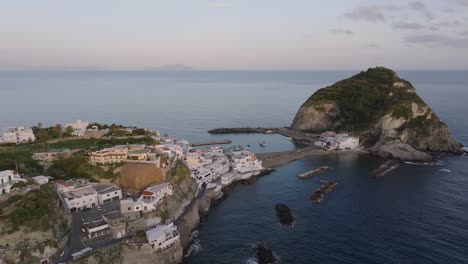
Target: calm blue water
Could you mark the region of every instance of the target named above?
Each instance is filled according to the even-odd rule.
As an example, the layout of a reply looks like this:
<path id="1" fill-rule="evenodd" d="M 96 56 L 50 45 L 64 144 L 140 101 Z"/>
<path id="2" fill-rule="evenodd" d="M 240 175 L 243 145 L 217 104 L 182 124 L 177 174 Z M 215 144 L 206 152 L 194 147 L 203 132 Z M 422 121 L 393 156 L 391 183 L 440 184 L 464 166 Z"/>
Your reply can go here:
<path id="1" fill-rule="evenodd" d="M 371 179 L 369 174 L 381 161 L 366 156 L 344 155 L 332 157 L 318 157 L 297 161 L 278 168 L 276 172 L 260 179 L 255 184 L 237 186 L 227 193 L 228 197 L 213 209 L 200 227 L 201 252 L 187 259 L 186 263 L 246 263 L 253 255 L 247 243 L 263 241 L 271 246 L 281 259 L 281 263 L 468 263 L 468 157 L 440 156 L 444 165 L 434 166 L 404 165 L 380 179 Z M 164 133 L 191 140 L 204 140 L 214 138 L 231 138 L 235 144 L 251 144 L 254 151 L 274 151 L 296 148 L 288 140 L 276 135 L 231 135 L 211 136 L 205 132 L 214 127 L 251 126 L 288 126 L 301 102 L 317 89 L 353 74 L 353 72 L 334 71 L 266 72 L 202 72 L 168 73 L 135 72 L 79 73 L 0 73 L 0 128 L 19 124 L 33 125 L 40 121 L 45 124 L 62 123 L 76 118 L 109 123 L 113 122 L 159 129 Z M 468 72 L 398 72 L 414 84 L 419 94 L 448 125 L 456 138 L 468 146 Z M 307 199 L 323 178 L 338 180 L 338 187 L 319 205 L 310 203 Z M 287 231 L 278 225 L 273 207 L 278 202 L 288 203 L 296 219 L 296 227 Z M 327 164 L 335 169 L 307 181 L 299 181 L 296 174 Z M 261 149 L 257 144 L 262 138 L 268 142 L 267 148 Z M 444 172 L 439 170 L 448 169 L 452 172 Z"/>

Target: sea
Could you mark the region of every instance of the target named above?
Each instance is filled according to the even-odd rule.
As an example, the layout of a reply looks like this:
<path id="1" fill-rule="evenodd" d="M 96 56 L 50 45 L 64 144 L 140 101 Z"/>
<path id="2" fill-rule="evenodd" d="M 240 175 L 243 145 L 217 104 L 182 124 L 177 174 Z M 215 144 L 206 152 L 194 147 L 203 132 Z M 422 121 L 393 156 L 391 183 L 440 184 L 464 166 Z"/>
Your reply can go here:
<path id="1" fill-rule="evenodd" d="M 263 243 L 272 249 L 281 263 L 468 263 L 468 157 L 440 154 L 433 164 L 401 164 L 398 168 L 379 178 L 370 177 L 370 172 L 381 164 L 382 160 L 367 155 L 347 154 L 334 156 L 313 157 L 297 161 L 278 167 L 276 171 L 249 185 L 236 185 L 225 193 L 225 199 L 216 204 L 202 221 L 196 233 L 196 246 L 183 262 L 189 264 L 224 263 L 255 263 L 253 244 Z M 290 150 L 299 147 L 280 135 L 210 135 L 207 131 L 214 128 L 247 126 L 274 127 L 288 126 L 302 103 L 316 90 L 359 72 L 350 71 L 198 71 L 176 72 L 125 71 L 75 72 L 0 72 L 0 129 L 19 125 L 32 126 L 40 122 L 44 125 L 61 124 L 79 119 L 109 124 L 114 123 L 156 129 L 171 136 L 196 141 L 230 138 L 234 145 L 249 146 L 253 152 L 264 152 Z M 418 93 L 449 127 L 454 137 L 464 145 L 468 145 L 468 71 L 396 71 L 399 75 L 413 83 Z M 277 203 L 286 203 L 297 221 L 292 229 L 286 229 L 278 223 L 274 208 Z M 335 180 L 339 185 L 319 204 L 310 203 L 310 196 L 323 180 Z M 323 165 L 330 165 L 333 169 L 309 180 L 299 180 L 296 175 Z M 266 140 L 266 147 L 259 146 L 259 140 Z"/>

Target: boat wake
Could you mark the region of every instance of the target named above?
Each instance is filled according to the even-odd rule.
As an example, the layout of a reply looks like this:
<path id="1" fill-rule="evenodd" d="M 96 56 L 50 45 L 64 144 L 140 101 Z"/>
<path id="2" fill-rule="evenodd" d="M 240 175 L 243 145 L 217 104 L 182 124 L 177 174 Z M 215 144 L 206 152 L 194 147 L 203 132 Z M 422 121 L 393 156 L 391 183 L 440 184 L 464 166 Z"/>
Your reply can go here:
<path id="1" fill-rule="evenodd" d="M 447 169 L 440 169 L 441 172 L 444 172 L 451 173 L 451 170 Z"/>
<path id="2" fill-rule="evenodd" d="M 435 160 L 437 161 L 429 162 L 415 162 L 407 161 L 403 163 L 411 165 L 428 166 L 433 166 L 437 165 L 438 166 L 442 166 L 443 164 L 444 163 L 440 160 Z"/>
<path id="3" fill-rule="evenodd" d="M 246 260 L 246 264 L 258 264 L 258 262 L 256 258 L 255 257 L 251 257 L 253 258 L 250 258 Z"/>

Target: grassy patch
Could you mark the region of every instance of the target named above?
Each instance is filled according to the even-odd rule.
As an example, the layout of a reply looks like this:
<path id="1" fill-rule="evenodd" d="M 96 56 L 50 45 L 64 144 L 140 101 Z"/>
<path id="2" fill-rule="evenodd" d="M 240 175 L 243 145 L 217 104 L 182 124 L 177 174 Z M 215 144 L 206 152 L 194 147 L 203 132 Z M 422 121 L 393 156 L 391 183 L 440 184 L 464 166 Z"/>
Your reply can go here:
<path id="1" fill-rule="evenodd" d="M 57 198 L 52 188 L 48 186 L 43 186 L 41 189 L 30 192 L 27 196 L 19 197 L 14 196 L 10 198 L 16 200 L 15 209 L 7 215 L 1 216 L 6 219 L 11 223 L 12 231 L 18 230 L 19 226 L 24 226 L 45 231 L 51 228 L 54 224 L 53 218 L 56 214 L 55 210 L 57 209 Z"/>
<path id="2" fill-rule="evenodd" d="M 92 164 L 84 157 L 77 156 L 67 159 L 61 159 L 54 162 L 52 166 L 48 169 L 46 173 L 51 176 L 58 178 L 78 178 L 97 179 L 101 178 L 110 179 L 116 179 L 117 175 L 112 172 L 111 170 L 107 171 L 100 167 Z"/>

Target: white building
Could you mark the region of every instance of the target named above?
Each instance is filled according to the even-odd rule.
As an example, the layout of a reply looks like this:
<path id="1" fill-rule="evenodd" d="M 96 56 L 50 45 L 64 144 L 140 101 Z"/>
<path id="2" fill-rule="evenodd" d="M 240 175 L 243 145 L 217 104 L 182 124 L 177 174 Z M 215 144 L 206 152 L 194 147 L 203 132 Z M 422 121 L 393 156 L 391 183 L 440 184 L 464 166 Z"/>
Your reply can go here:
<path id="1" fill-rule="evenodd" d="M 231 153 L 231 166 L 233 171 L 237 176 L 239 180 L 248 179 L 253 176 L 258 175 L 263 169 L 262 162 L 258 159 L 256 157 L 253 153 L 247 150 L 243 150 L 239 151 L 235 151 Z"/>
<path id="2" fill-rule="evenodd" d="M 0 140 L 0 143 L 15 143 L 19 144 L 20 143 L 31 142 L 35 140 L 35 137 L 33 132 L 31 128 L 24 127 L 20 126 L 21 127 L 13 127 L 7 128 L 3 134 L 3 135 Z"/>
<path id="3" fill-rule="evenodd" d="M 76 188 L 72 188 L 70 191 L 62 192 L 61 191 L 61 195 L 64 201 L 69 212 L 74 212 L 88 208 L 96 207 L 98 203 L 97 192 L 90 184 L 85 186 Z"/>
<path id="4" fill-rule="evenodd" d="M 98 202 L 99 204 L 103 204 L 121 199 L 122 199 L 122 190 L 115 185 L 111 185 L 97 184 L 92 186 L 97 192 L 97 196 Z"/>
<path id="5" fill-rule="evenodd" d="M 103 220 L 97 220 L 99 221 L 95 221 L 84 224 L 85 231 L 88 238 L 89 239 L 105 236 L 105 235 L 109 234 L 109 225 Z"/>
<path id="6" fill-rule="evenodd" d="M 355 137 L 352 137 L 345 133 L 340 134 L 336 134 L 336 133 L 332 131 L 328 131 L 321 134 L 319 141 L 315 142 L 315 146 L 318 147 L 325 149 L 332 150 L 337 150 L 354 149 L 358 147 L 359 147 L 359 138 Z"/>
<path id="7" fill-rule="evenodd" d="M 65 130 L 69 127 L 70 127 L 74 130 L 73 131 L 72 135 L 74 136 L 83 137 L 86 132 L 89 125 L 89 122 L 87 121 L 77 120 L 77 121 L 70 123 L 65 124 L 63 127 L 64 131 Z"/>
<path id="8" fill-rule="evenodd" d="M 91 163 L 96 164 L 111 164 L 120 163 L 126 160 L 127 159 L 128 151 L 128 147 L 123 145 L 121 146 L 116 146 L 109 148 L 107 148 L 97 151 L 91 153 L 90 158 Z"/>
<path id="9" fill-rule="evenodd" d="M 152 229 L 146 231 L 146 236 L 148 243 L 152 245 L 155 249 L 164 251 L 168 249 L 180 241 L 180 234 L 177 230 L 177 227 L 171 223 L 167 225 L 162 225 Z"/>
<path id="10" fill-rule="evenodd" d="M 338 149 L 354 149 L 358 147 L 359 147 L 359 138 L 355 137 L 347 137 L 338 143 Z"/>
<path id="11" fill-rule="evenodd" d="M 169 183 L 165 183 L 153 186 L 152 186 L 145 189 L 142 193 L 142 194 L 138 200 L 141 204 L 143 208 L 143 211 L 147 212 L 151 211 L 156 210 L 157 206 L 162 202 L 164 197 L 168 196 L 173 194 L 173 188 L 171 184 Z"/>
<path id="12" fill-rule="evenodd" d="M 12 170 L 6 170 L 4 171 L 0 171 L 0 195 L 4 195 L 5 194 L 10 193 L 12 185 L 18 181 L 18 179 L 20 179 L 19 175 L 14 171 Z"/>
<path id="13" fill-rule="evenodd" d="M 90 162 L 94 164 L 112 164 L 124 162 L 128 160 L 148 160 L 148 152 L 150 151 L 145 148 L 145 145 L 140 145 L 136 144 L 134 145 L 119 145 L 112 147 L 93 152 L 90 155 Z"/>
<path id="14" fill-rule="evenodd" d="M 65 192 L 69 192 L 74 189 L 74 184 L 69 181 L 60 180 L 56 180 L 54 184 L 56 189 L 59 193 Z"/>
<path id="15" fill-rule="evenodd" d="M 38 176 L 32 177 L 32 180 L 39 185 L 43 185 L 48 183 L 49 181 L 49 179 L 45 176 L 39 175 L 41 176 Z"/>
<path id="16" fill-rule="evenodd" d="M 120 202 L 120 210 L 122 214 L 128 213 L 139 212 L 143 211 L 143 207 L 141 201 L 133 201 L 133 199 L 129 198 L 125 199 L 122 199 Z"/>

